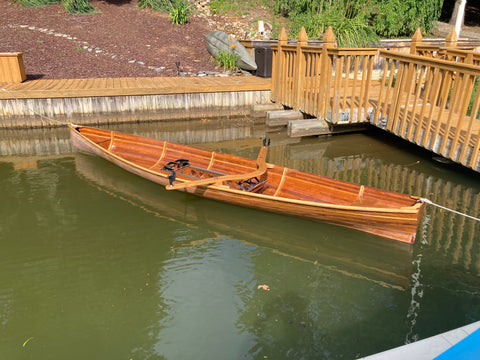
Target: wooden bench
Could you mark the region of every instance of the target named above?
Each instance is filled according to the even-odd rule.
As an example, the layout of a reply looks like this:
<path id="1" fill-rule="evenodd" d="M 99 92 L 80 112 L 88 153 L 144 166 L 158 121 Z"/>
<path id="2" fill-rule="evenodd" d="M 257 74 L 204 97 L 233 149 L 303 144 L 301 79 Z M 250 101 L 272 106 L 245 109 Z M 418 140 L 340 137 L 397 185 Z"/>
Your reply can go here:
<path id="1" fill-rule="evenodd" d="M 0 83 L 20 83 L 26 80 L 26 75 L 23 60 L 23 53 L 20 52 L 16 53 L 0 53 Z"/>

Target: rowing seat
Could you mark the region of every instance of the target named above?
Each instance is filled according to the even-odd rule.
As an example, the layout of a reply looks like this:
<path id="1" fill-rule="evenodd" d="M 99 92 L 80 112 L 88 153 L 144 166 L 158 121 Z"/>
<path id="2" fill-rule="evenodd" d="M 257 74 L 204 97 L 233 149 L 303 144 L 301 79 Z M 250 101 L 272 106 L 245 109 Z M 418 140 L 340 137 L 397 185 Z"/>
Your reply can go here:
<path id="1" fill-rule="evenodd" d="M 266 178 L 262 180 L 259 180 L 257 176 L 252 178 L 240 181 L 237 182 L 241 190 L 249 192 L 253 192 L 257 193 L 261 191 L 265 182 L 266 182 Z"/>

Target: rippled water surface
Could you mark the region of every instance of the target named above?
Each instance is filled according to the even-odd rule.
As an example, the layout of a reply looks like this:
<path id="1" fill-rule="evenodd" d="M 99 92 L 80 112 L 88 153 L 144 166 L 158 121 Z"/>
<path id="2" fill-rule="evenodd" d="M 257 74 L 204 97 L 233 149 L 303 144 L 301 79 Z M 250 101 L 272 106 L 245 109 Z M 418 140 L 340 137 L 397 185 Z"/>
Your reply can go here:
<path id="1" fill-rule="evenodd" d="M 0 131 L 0 358 L 15 359 L 355 359 L 480 320 L 480 243 L 479 223 L 428 205 L 413 246 L 334 226 L 237 207 L 166 190 L 126 172 L 101 159 L 72 151 L 66 129 Z M 289 139 L 284 130 L 268 131 L 244 120 L 115 126 L 118 130 L 256 158 L 260 144 L 259 137 L 267 135 L 272 141 L 268 161 L 311 172 L 429 198 L 435 202 L 478 217 L 480 213 L 480 178 L 436 161 L 402 143 L 394 144 L 383 134 L 353 134 L 325 138 Z"/>

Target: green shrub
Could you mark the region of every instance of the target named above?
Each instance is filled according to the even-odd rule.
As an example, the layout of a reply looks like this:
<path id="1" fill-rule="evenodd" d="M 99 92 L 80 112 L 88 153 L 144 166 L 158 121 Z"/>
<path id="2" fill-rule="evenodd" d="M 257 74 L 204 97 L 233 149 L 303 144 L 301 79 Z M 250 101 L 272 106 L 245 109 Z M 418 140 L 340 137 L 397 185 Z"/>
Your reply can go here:
<path id="1" fill-rule="evenodd" d="M 434 21 L 440 17 L 443 0 L 370 0 L 366 1 L 354 0 L 276 0 L 274 7 L 274 13 L 289 17 L 292 22 L 291 33 L 293 37 L 304 25 L 310 38 L 319 37 L 328 26 L 332 26 L 339 42 L 353 45 L 367 43 L 375 38 L 372 33 L 382 37 L 411 37 L 417 28 L 421 28 L 423 34 L 432 32 Z"/>
<path id="2" fill-rule="evenodd" d="M 430 33 L 433 28 L 433 22 L 439 18 L 441 11 L 443 0 L 425 0 L 421 1 L 415 0 L 390 0 L 388 1 L 377 1 L 371 8 L 371 13 L 372 25 L 378 35 L 385 37 L 409 37 L 413 35 L 417 28 L 421 28 L 422 33 Z"/>
<path id="3" fill-rule="evenodd" d="M 189 21 L 189 17 L 191 13 L 191 10 L 190 5 L 187 0 L 178 0 L 171 6 L 170 11 L 170 18 L 173 24 L 179 25 L 187 23 Z"/>
<path id="4" fill-rule="evenodd" d="M 62 0 L 63 5 L 64 7 L 69 13 L 74 14 L 84 14 L 91 13 L 96 11 L 94 7 L 90 4 L 88 0 Z"/>
<path id="5" fill-rule="evenodd" d="M 276 0 L 274 6 L 274 12 L 280 15 L 287 17 L 291 15 L 298 14 L 306 13 L 310 10 L 317 6 L 315 2 L 306 0 Z"/>
<path id="6" fill-rule="evenodd" d="M 307 13 L 299 13 L 295 12 L 290 15 L 292 22 L 290 33 L 291 37 L 297 37 L 302 27 L 304 27 L 309 38 L 320 38 L 330 26 L 331 26 L 340 47 L 360 47 L 368 45 L 370 42 L 378 40 L 373 28 L 368 24 L 369 14 L 366 7 L 352 0 L 340 0 L 331 4 L 328 2 L 324 2 L 312 8 Z"/>

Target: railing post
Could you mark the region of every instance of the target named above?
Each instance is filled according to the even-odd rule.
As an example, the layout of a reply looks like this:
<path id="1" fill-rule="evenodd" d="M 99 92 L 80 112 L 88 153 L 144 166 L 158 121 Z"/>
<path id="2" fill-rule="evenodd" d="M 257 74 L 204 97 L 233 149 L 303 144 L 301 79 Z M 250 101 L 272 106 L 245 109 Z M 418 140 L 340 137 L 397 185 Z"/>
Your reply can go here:
<path id="1" fill-rule="evenodd" d="M 23 52 L 16 52 L 14 53 L 0 53 L 0 82 L 15 83 L 20 83 L 26 80 L 26 76 L 24 64 L 23 59 Z"/>
<path id="2" fill-rule="evenodd" d="M 285 70 L 285 63 L 284 46 L 287 45 L 288 37 L 285 28 L 282 28 L 278 39 L 277 51 L 274 59 L 272 59 L 273 64 L 274 68 L 272 70 L 272 81 L 273 101 L 280 103 L 284 102 L 285 82 L 285 77 L 287 76 Z"/>
<path id="3" fill-rule="evenodd" d="M 328 89 L 330 82 L 332 71 L 333 65 L 328 54 L 328 50 L 335 47 L 335 36 L 333 32 L 333 29 L 329 26 L 323 37 L 323 41 L 321 57 L 320 81 L 318 101 L 319 101 L 318 112 L 318 116 L 323 119 L 326 119 L 328 107 L 327 104 L 329 100 L 327 97 L 329 92 Z"/>
<path id="4" fill-rule="evenodd" d="M 413 89 L 412 86 L 416 81 L 416 67 L 411 62 L 408 67 L 405 79 L 405 84 L 402 92 L 407 91 L 407 95 L 411 93 L 409 92 Z M 421 45 L 423 40 L 423 36 L 420 28 L 417 28 L 412 38 L 411 43 L 410 50 L 410 54 L 414 55 L 418 55 L 417 51 L 417 47 Z"/>
<path id="5" fill-rule="evenodd" d="M 452 28 L 452 29 L 448 35 L 446 36 L 445 43 L 445 47 L 450 48 L 448 47 L 453 47 L 453 48 L 457 47 L 457 45 L 458 37 L 454 28 Z"/>
<path id="6" fill-rule="evenodd" d="M 417 53 L 417 47 L 422 44 L 423 38 L 420 28 L 417 28 L 412 38 L 411 43 L 410 50 L 410 54 L 416 55 Z"/>
<path id="7" fill-rule="evenodd" d="M 293 80 L 294 86 L 294 93 L 293 102 L 294 108 L 299 109 L 303 109 L 303 91 L 305 79 L 306 59 L 304 59 L 303 47 L 308 44 L 308 37 L 304 27 L 302 27 L 297 40 L 297 44 L 295 60 L 294 64 L 295 64 L 294 76 Z"/>

